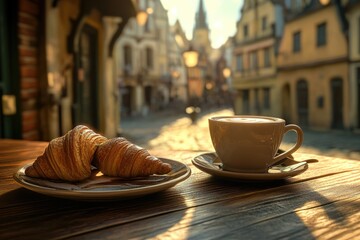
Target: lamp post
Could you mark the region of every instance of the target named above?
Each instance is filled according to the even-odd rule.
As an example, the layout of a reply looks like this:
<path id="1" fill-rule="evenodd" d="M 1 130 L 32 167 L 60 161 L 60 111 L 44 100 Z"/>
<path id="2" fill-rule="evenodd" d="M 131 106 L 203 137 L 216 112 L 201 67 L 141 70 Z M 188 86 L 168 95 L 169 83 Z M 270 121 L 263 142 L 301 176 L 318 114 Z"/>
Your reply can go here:
<path id="1" fill-rule="evenodd" d="M 152 8 L 147 6 L 147 0 L 145 2 L 140 0 L 137 0 L 138 5 L 140 6 L 142 2 L 144 4 L 143 8 L 138 11 L 136 16 L 136 20 L 139 26 L 144 26 L 148 19 L 148 16 L 153 13 L 153 9 Z M 145 7 L 145 11 L 144 9 Z"/>
<path id="2" fill-rule="evenodd" d="M 198 62 L 199 53 L 190 45 L 189 49 L 183 52 L 183 54 L 184 62 L 186 67 L 187 85 L 188 104 L 191 105 L 191 100 L 193 97 L 193 91 L 194 93 L 193 85 L 190 83 L 194 74 L 194 71 L 190 71 L 193 69 L 197 66 Z"/>
<path id="3" fill-rule="evenodd" d="M 180 72 L 176 69 L 171 71 L 171 80 L 169 84 L 169 90 L 170 100 L 176 100 L 177 96 L 177 91 L 178 85 L 177 87 L 177 82 L 180 76 Z"/>
<path id="4" fill-rule="evenodd" d="M 192 99 L 193 101 L 193 95 L 194 89 L 189 89 L 193 87 L 192 83 L 191 85 L 190 83 L 192 75 L 190 73 L 190 69 L 192 69 L 196 67 L 198 63 L 199 53 L 190 45 L 189 49 L 184 52 L 183 55 L 184 61 L 186 68 L 187 84 L 188 102 L 188 106 L 186 109 L 186 113 L 190 116 L 192 123 L 195 123 L 197 119 L 197 115 L 200 111 L 200 108 L 196 106 L 192 106 L 193 104 Z"/>
<path id="5" fill-rule="evenodd" d="M 225 100 L 227 103 L 231 103 L 233 101 L 232 98 L 232 93 L 230 88 L 229 88 L 231 84 L 231 80 L 230 78 L 232 73 L 230 68 L 229 67 L 225 67 L 222 72 L 225 79 L 225 83 L 222 84 L 221 89 L 222 92 L 226 98 Z"/>

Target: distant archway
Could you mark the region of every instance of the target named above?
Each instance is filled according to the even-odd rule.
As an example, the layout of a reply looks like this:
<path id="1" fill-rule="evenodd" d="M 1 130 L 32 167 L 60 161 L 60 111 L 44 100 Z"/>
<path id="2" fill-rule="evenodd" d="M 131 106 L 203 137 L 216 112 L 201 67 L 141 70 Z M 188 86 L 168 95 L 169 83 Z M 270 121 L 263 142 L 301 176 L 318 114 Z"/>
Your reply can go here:
<path id="1" fill-rule="evenodd" d="M 298 124 L 304 127 L 308 126 L 309 109 L 308 108 L 309 104 L 308 103 L 308 84 L 306 80 L 303 79 L 298 81 L 296 86 L 297 98 L 297 110 L 298 120 Z"/>

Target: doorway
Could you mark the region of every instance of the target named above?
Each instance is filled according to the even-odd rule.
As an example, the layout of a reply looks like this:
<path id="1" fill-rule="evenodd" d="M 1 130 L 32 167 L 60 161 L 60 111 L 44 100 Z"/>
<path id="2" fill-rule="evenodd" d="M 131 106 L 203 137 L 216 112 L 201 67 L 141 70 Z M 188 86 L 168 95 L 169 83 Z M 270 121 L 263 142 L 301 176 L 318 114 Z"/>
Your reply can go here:
<path id="1" fill-rule="evenodd" d="M 153 90 L 152 86 L 145 86 L 144 94 L 145 104 L 148 108 L 149 109 L 153 108 L 152 107 L 152 101 L 153 93 L 152 95 Z"/>
<path id="2" fill-rule="evenodd" d="M 21 126 L 22 122 L 19 104 L 20 98 L 19 64 L 18 39 L 18 1 L 0 1 L 0 138 L 7 138 L 18 139 L 22 138 L 22 130 Z M 2 99 L 4 95 L 12 95 L 15 99 L 16 108 L 17 110 L 15 114 L 8 114 L 4 113 L 3 104 Z"/>
<path id="3" fill-rule="evenodd" d="M 360 67 L 357 67 L 356 71 L 357 87 L 357 127 L 360 128 Z"/>
<path id="4" fill-rule="evenodd" d="M 86 125 L 95 129 L 98 129 L 98 59 L 98 34 L 97 30 L 89 25 L 85 24 L 80 34 L 79 43 L 79 63 L 77 73 L 78 81 L 76 82 L 75 93 L 75 107 L 76 105 L 75 114 L 75 125 L 82 124 Z"/>
<path id="5" fill-rule="evenodd" d="M 286 122 L 290 122 L 291 118 L 291 105 L 290 90 L 290 86 L 289 84 L 285 84 L 282 89 L 282 117 Z"/>
<path id="6" fill-rule="evenodd" d="M 250 99 L 249 94 L 250 96 L 249 90 L 245 89 L 246 90 L 242 90 L 242 98 L 243 106 L 242 110 L 243 114 L 250 114 Z"/>
<path id="7" fill-rule="evenodd" d="M 308 107 L 309 106 L 308 101 L 308 84 L 306 80 L 299 80 L 297 83 L 296 90 L 297 88 L 297 96 L 298 124 L 302 126 L 303 127 L 307 127 L 308 125 L 309 110 Z"/>
<path id="8" fill-rule="evenodd" d="M 343 83 L 341 78 L 336 78 L 331 80 L 332 106 L 332 128 L 337 129 L 343 129 Z"/>
<path id="9" fill-rule="evenodd" d="M 121 116 L 124 117 L 131 116 L 133 111 L 132 110 L 133 89 L 133 87 L 131 86 L 126 86 L 121 88 L 122 105 L 121 108 Z"/>

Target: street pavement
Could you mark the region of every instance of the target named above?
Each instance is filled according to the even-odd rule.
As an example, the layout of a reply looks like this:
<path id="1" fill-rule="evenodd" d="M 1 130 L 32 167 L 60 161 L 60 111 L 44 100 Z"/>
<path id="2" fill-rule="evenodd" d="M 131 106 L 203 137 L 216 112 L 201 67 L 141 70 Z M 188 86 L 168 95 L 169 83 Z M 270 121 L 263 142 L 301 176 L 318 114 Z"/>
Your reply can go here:
<path id="1" fill-rule="evenodd" d="M 211 141 L 208 129 L 208 118 L 212 116 L 227 115 L 235 115 L 231 109 L 211 109 L 213 110 L 202 111 L 198 116 L 198 120 L 193 124 L 185 112 L 181 113 L 169 110 L 151 114 L 145 117 L 130 117 L 121 119 L 121 135 L 134 143 L 147 149 L 182 150 L 205 151 L 214 151 Z M 322 131 L 304 130 L 304 142 L 298 152 L 317 154 L 327 156 L 351 159 L 360 160 L 360 134 L 347 131 Z M 290 132 L 284 138 L 281 149 L 289 149 L 296 138 L 295 133 Z"/>

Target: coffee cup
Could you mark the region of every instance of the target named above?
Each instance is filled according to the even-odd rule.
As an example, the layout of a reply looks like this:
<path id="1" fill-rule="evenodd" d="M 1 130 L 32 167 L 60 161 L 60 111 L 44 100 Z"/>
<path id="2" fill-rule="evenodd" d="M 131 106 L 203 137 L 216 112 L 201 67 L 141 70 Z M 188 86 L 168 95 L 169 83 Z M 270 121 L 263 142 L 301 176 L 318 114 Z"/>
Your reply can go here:
<path id="1" fill-rule="evenodd" d="M 298 125 L 292 124 L 286 125 L 284 119 L 266 116 L 242 115 L 237 115 L 233 116 L 218 116 L 209 118 L 209 129 L 212 142 L 215 150 L 223 165 L 223 170 L 237 172 L 263 173 L 267 173 L 270 166 L 283 159 L 290 156 L 294 152 L 299 149 L 303 141 L 303 131 Z M 293 131 L 297 133 L 297 139 L 295 144 L 289 149 L 279 154 L 278 151 L 284 135 L 289 131 Z"/>

